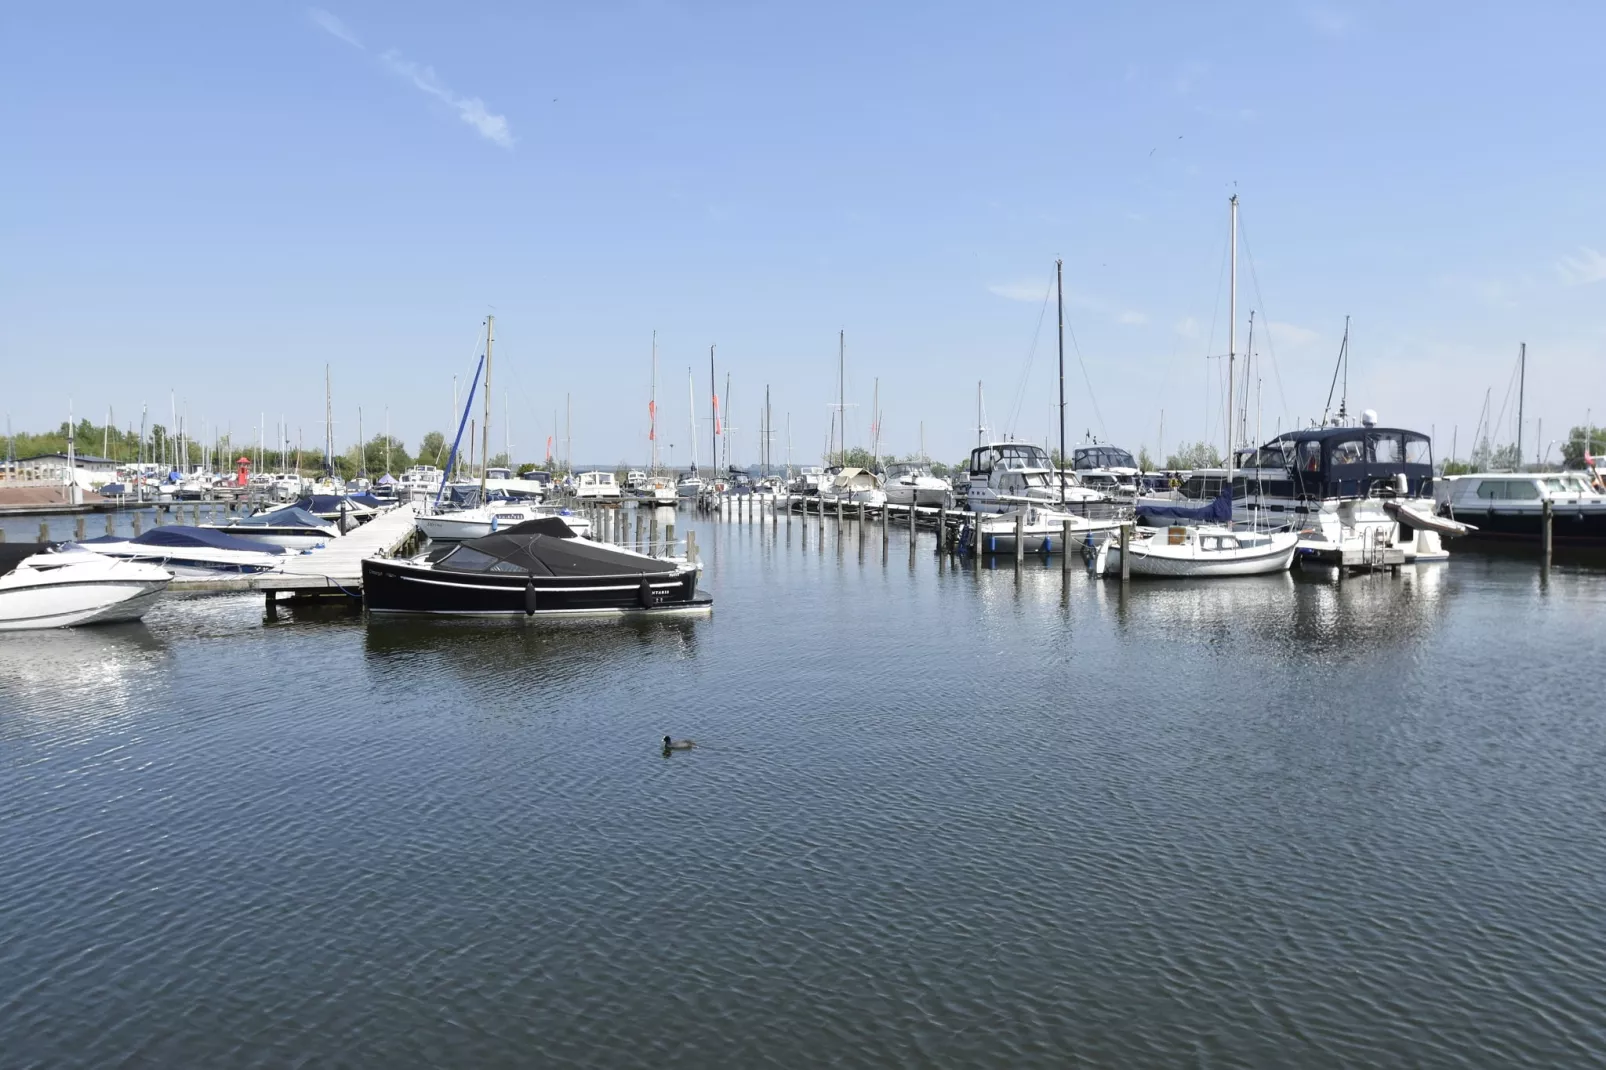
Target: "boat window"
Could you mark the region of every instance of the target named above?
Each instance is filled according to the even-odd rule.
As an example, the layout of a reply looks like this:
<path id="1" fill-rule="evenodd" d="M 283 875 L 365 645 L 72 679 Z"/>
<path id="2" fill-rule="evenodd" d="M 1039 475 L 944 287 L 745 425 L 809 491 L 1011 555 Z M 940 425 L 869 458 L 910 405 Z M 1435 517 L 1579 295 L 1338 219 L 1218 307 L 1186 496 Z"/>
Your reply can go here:
<path id="1" fill-rule="evenodd" d="M 1403 456 L 1402 438 L 1398 435 L 1373 433 L 1367 436 L 1368 451 L 1372 463 L 1383 464 L 1401 464 Z"/>
<path id="2" fill-rule="evenodd" d="M 1514 500 L 1534 500 L 1540 497 L 1540 489 L 1536 482 L 1528 480 L 1512 481 L 1507 484 L 1507 497 Z"/>
<path id="3" fill-rule="evenodd" d="M 1423 435 L 1407 433 L 1404 437 L 1405 443 L 1405 462 L 1409 464 L 1416 464 L 1431 465 L 1432 461 L 1431 440 Z"/>
<path id="4" fill-rule="evenodd" d="M 499 559 L 467 546 L 459 546 L 456 551 L 443 559 L 442 564 L 448 565 L 452 568 L 464 571 L 487 571 L 499 563 Z"/>
<path id="5" fill-rule="evenodd" d="M 1023 486 L 1030 487 L 1045 487 L 1049 486 L 1048 473 L 1034 473 L 1028 472 L 1021 475 L 1021 482 Z"/>
<path id="6" fill-rule="evenodd" d="M 993 466 L 993 450 L 981 448 L 972 451 L 971 470 L 978 473 L 987 473 L 991 471 Z"/>
<path id="7" fill-rule="evenodd" d="M 1543 481 L 1544 486 L 1548 491 L 1566 493 L 1574 490 L 1570 485 L 1570 481 L 1559 478 L 1548 478 Z"/>
<path id="8" fill-rule="evenodd" d="M 1505 481 L 1491 480 L 1485 480 L 1480 482 L 1476 493 L 1479 498 L 1489 500 L 1502 500 L 1507 497 Z"/>
<path id="9" fill-rule="evenodd" d="M 516 573 L 523 574 L 527 570 L 510 561 L 504 560 L 499 560 L 489 571 L 501 573 Z"/>
<path id="10" fill-rule="evenodd" d="M 1335 467 L 1362 463 L 1363 458 L 1363 444 L 1361 439 L 1355 438 L 1332 442 L 1329 447 L 1328 460 L 1329 467 Z"/>
<path id="11" fill-rule="evenodd" d="M 1298 464 L 1300 469 L 1304 471 L 1315 472 L 1320 470 L 1321 446 L 1320 440 L 1308 440 L 1300 443 L 1298 447 Z"/>

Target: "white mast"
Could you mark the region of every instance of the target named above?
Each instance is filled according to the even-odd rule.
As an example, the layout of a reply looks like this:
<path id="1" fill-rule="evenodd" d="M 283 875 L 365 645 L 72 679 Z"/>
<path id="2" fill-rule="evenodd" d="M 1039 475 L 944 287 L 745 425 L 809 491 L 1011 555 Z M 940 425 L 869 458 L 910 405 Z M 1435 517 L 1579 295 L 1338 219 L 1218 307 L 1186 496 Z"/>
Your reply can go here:
<path id="1" fill-rule="evenodd" d="M 695 427 L 695 385 L 692 367 L 688 366 L 688 395 L 689 407 L 688 411 L 689 431 L 691 442 L 691 463 L 690 474 L 695 476 L 698 470 L 697 451 L 697 435 Z"/>
<path id="2" fill-rule="evenodd" d="M 1236 338 L 1236 228 L 1238 202 L 1235 193 L 1230 199 L 1230 237 L 1229 340 L 1227 435 L 1226 486 L 1229 492 L 1232 484 L 1234 461 L 1233 449 L 1234 397 L 1233 387 Z"/>
<path id="3" fill-rule="evenodd" d="M 650 472 L 656 473 L 659 467 L 658 450 L 656 435 L 656 386 L 657 364 L 656 332 L 654 329 L 652 339 L 652 364 L 651 387 L 649 408 Z"/>
<path id="4" fill-rule="evenodd" d="M 481 476 L 479 489 L 481 502 L 485 501 L 486 479 L 489 456 L 489 430 L 491 418 L 491 396 L 492 351 L 494 339 L 494 315 L 487 315 L 487 339 L 485 377 L 486 386 L 483 401 L 483 423 L 481 429 Z"/>

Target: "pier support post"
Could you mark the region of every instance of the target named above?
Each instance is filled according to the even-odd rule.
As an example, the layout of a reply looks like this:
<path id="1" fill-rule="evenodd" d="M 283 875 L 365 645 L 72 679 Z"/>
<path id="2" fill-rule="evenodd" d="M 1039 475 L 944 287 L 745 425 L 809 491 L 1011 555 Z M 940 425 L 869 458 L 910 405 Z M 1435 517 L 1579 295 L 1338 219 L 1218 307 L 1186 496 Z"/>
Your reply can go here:
<path id="1" fill-rule="evenodd" d="M 842 499 L 839 495 L 836 501 L 836 519 L 840 529 L 840 526 L 843 520 L 843 504 Z"/>
<path id="2" fill-rule="evenodd" d="M 695 531 L 688 531 L 686 538 L 687 559 L 689 564 L 698 564 L 698 552 Z"/>
<path id="3" fill-rule="evenodd" d="M 659 520 L 655 509 L 650 521 L 649 536 L 649 551 L 651 556 L 658 557 L 659 539 Z"/>
<path id="4" fill-rule="evenodd" d="M 1061 548 L 1062 560 L 1062 571 L 1068 575 L 1071 570 L 1071 562 L 1070 549 L 1072 537 L 1072 526 L 1073 522 L 1069 519 L 1065 519 L 1062 524 L 1062 544 Z"/>
<path id="5" fill-rule="evenodd" d="M 884 557 L 890 538 L 890 503 L 884 502 L 881 507 L 881 529 Z"/>
<path id="6" fill-rule="evenodd" d="M 44 544 L 49 542 L 49 525 L 48 521 L 43 520 L 40 522 L 37 543 Z"/>
<path id="7" fill-rule="evenodd" d="M 1547 497 L 1542 503 L 1541 529 L 1542 551 L 1542 567 L 1544 571 L 1548 572 L 1552 562 L 1553 510 L 1553 502 Z"/>
<path id="8" fill-rule="evenodd" d="M 947 544 L 948 512 L 946 500 L 939 505 L 938 512 L 936 551 L 941 556 Z"/>
<path id="9" fill-rule="evenodd" d="M 74 532 L 75 541 L 83 542 L 85 536 L 86 523 L 84 517 L 80 515 L 75 521 Z"/>
<path id="10" fill-rule="evenodd" d="M 635 517 L 635 532 L 633 549 L 637 552 L 643 552 L 643 536 L 645 519 L 638 507 Z"/>
<path id="11" fill-rule="evenodd" d="M 676 529 L 676 525 L 672 522 L 666 524 L 664 535 L 666 556 L 673 556 L 675 551 Z"/>
<path id="12" fill-rule="evenodd" d="M 857 523 L 862 527 L 866 518 L 866 503 L 862 500 L 857 503 Z"/>
<path id="13" fill-rule="evenodd" d="M 1024 509 L 1017 511 L 1015 518 L 1014 533 L 1015 544 L 1014 549 L 1015 562 L 1018 568 L 1024 562 L 1025 544 L 1025 513 Z"/>
<path id="14" fill-rule="evenodd" d="M 1130 556 L 1129 551 L 1131 531 L 1131 523 L 1123 522 L 1120 527 L 1121 579 L 1124 582 L 1130 579 Z"/>
<path id="15" fill-rule="evenodd" d="M 105 516 L 105 533 L 108 537 L 114 534 L 115 515 L 108 512 Z"/>
<path id="16" fill-rule="evenodd" d="M 915 505 L 911 504 L 909 508 L 909 535 L 912 547 L 914 543 L 917 533 L 917 510 Z"/>
<path id="17" fill-rule="evenodd" d="M 277 599 L 275 591 L 269 590 L 265 592 L 265 616 L 270 621 L 277 621 Z"/>
<path id="18" fill-rule="evenodd" d="M 142 514 L 136 510 L 132 515 L 132 520 L 133 532 L 135 536 L 141 535 L 142 527 Z"/>

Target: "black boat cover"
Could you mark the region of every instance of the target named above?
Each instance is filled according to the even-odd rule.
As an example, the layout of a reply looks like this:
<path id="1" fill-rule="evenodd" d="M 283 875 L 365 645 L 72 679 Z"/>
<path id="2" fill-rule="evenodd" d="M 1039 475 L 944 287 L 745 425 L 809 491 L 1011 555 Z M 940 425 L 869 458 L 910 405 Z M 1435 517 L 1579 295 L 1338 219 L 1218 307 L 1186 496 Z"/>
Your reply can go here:
<path id="1" fill-rule="evenodd" d="M 15 570 L 20 563 L 27 558 L 43 551 L 45 547 L 35 544 L 10 544 L 0 543 L 0 576 L 4 576 Z"/>
<path id="2" fill-rule="evenodd" d="M 274 554 L 284 554 L 283 548 L 228 535 L 219 530 L 182 525 L 153 528 L 131 539 L 116 535 L 83 540 L 84 544 L 127 543 L 143 546 L 183 548 L 201 547 Z"/>
<path id="3" fill-rule="evenodd" d="M 669 574 L 677 569 L 671 562 L 648 559 L 575 538 L 559 518 L 542 518 L 522 523 L 504 531 L 461 543 L 434 563 L 437 570 L 470 573 L 506 573 L 564 577 L 599 576 L 631 576 Z M 560 536 L 555 526 L 563 528 Z"/>
<path id="4" fill-rule="evenodd" d="M 293 505 L 235 520 L 229 527 L 301 527 L 316 528 L 321 531 L 327 529 L 330 522 L 323 520 L 296 506 Z"/>

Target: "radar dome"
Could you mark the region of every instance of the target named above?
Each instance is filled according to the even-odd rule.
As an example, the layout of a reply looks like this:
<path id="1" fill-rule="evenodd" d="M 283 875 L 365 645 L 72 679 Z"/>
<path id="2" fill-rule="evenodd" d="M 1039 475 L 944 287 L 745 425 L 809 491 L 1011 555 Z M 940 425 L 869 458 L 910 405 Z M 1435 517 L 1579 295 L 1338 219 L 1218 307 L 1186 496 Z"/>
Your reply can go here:
<path id="1" fill-rule="evenodd" d="M 1375 427 L 1378 422 L 1378 417 L 1376 411 L 1371 409 L 1365 409 L 1362 414 L 1362 424 L 1366 427 Z"/>

